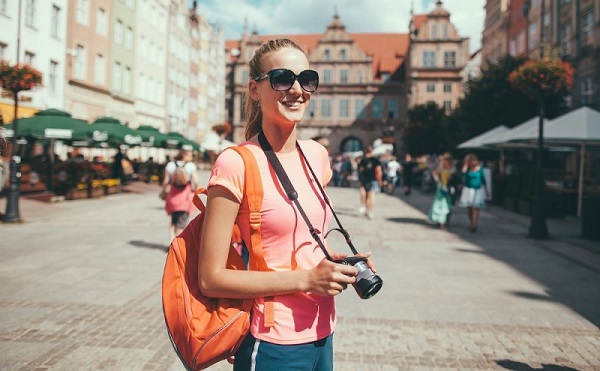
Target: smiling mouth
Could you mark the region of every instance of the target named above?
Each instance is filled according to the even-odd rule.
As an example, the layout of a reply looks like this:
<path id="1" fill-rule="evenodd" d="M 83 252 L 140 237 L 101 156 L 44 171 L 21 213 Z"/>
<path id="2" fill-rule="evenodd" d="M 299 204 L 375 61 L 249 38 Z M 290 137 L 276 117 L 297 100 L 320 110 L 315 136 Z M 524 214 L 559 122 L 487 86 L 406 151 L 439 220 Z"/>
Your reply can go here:
<path id="1" fill-rule="evenodd" d="M 283 101 L 285 102 L 280 102 L 287 107 L 295 108 L 296 107 L 301 107 L 299 106 L 305 102 L 295 101 Z"/>

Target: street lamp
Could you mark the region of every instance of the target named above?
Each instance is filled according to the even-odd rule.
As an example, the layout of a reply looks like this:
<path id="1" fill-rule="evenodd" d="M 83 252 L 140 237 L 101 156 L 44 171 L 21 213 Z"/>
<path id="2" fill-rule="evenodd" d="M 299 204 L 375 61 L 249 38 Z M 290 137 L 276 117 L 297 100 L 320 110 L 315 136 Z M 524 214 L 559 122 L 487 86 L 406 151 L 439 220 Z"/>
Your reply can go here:
<path id="1" fill-rule="evenodd" d="M 21 221 L 19 207 L 20 164 L 20 158 L 17 151 L 18 147 L 18 90 L 14 90 L 14 118 L 12 127 L 13 131 L 11 155 L 11 160 L 9 166 L 10 177 L 9 186 L 7 193 L 6 209 L 5 213 L 2 217 L 2 222 L 16 222 Z M 21 0 L 19 0 L 17 14 L 17 34 L 16 57 L 16 66 L 18 67 L 19 63 L 20 51 L 21 21 Z"/>

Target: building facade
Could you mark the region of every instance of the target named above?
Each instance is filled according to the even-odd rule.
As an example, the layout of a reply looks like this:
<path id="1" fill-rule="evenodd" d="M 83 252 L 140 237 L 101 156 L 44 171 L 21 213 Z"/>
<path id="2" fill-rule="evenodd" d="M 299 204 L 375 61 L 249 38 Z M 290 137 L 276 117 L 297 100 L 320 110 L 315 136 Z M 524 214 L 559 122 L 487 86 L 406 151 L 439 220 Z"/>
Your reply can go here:
<path id="1" fill-rule="evenodd" d="M 18 62 L 31 65 L 42 73 L 43 79 L 42 86 L 38 87 L 33 90 L 19 93 L 19 116 L 30 116 L 40 110 L 50 108 L 63 108 L 65 103 L 65 65 L 67 61 L 66 48 L 68 0 L 39 1 L 26 0 L 19 2 L 15 1 L 0 1 L 0 59 L 7 61 L 12 64 L 17 63 L 17 44 L 20 40 Z M 0 91 L 0 110 L 3 122 L 7 123 L 12 121 L 14 117 L 14 99 L 11 93 L 4 91 Z M 21 9 L 17 9 L 20 2 Z"/>
<path id="2" fill-rule="evenodd" d="M 412 16 L 410 24 L 410 33 L 411 37 L 409 51 L 408 81 L 410 85 L 409 89 L 409 108 L 431 102 L 435 102 L 439 107 L 443 107 L 448 113 L 456 107 L 459 100 L 463 95 L 463 88 L 461 72 L 470 60 L 469 45 L 469 38 L 459 36 L 456 28 L 450 20 L 450 13 L 442 7 L 442 1 L 437 1 L 434 9 L 427 14 Z"/>
<path id="3" fill-rule="evenodd" d="M 252 57 L 254 52 L 266 40 L 278 37 L 290 37 L 307 50 L 311 68 L 317 71 L 320 77 L 319 89 L 313 96 L 304 119 L 298 126 L 300 139 L 322 137 L 327 139 L 331 154 L 359 151 L 377 139 L 383 139 L 387 142 L 399 144 L 407 106 L 404 62 L 408 49 L 408 35 L 399 33 L 349 33 L 336 13 L 323 34 L 277 35 L 260 35 L 255 31 L 250 34 L 244 32 L 241 39 L 227 41 L 227 106 L 229 120 L 234 128 L 232 140 L 239 142 L 244 140 L 244 124 L 243 109 L 246 90 L 249 77 L 247 63 Z"/>
<path id="4" fill-rule="evenodd" d="M 481 50 L 482 68 L 487 68 L 490 64 L 494 64 L 503 56 L 508 55 L 507 26 L 508 28 L 508 10 L 509 0 L 487 0 L 485 7 L 485 17 L 484 28 L 482 34 L 482 46 Z"/>
<path id="5" fill-rule="evenodd" d="M 65 110 L 77 118 L 91 122 L 97 118 L 108 114 L 106 108 L 112 106 L 110 78 L 110 68 L 112 47 L 111 43 L 113 28 L 111 24 L 113 8 L 111 2 L 96 0 L 77 0 L 69 1 L 66 44 L 67 63 L 66 72 Z"/>
<path id="6" fill-rule="evenodd" d="M 225 107 L 225 69 L 226 63 L 224 46 L 225 42 L 223 30 L 215 24 L 211 24 L 198 10 L 195 1 L 190 12 L 190 28 L 192 44 L 192 50 L 190 84 L 190 125 L 193 129 L 190 137 L 200 143 L 205 141 L 213 126 L 227 121 Z"/>
<path id="7" fill-rule="evenodd" d="M 535 59 L 542 58 L 560 58 L 570 63 L 574 69 L 574 84 L 569 104 L 572 109 L 585 105 L 600 109 L 600 40 L 600 0 L 509 0 L 487 0 L 486 5 L 486 21 L 483 33 L 483 44 L 482 51 L 484 68 L 489 63 L 495 63 L 503 55 L 508 54 L 512 56 Z M 500 47 L 505 39 L 508 47 L 501 51 Z"/>

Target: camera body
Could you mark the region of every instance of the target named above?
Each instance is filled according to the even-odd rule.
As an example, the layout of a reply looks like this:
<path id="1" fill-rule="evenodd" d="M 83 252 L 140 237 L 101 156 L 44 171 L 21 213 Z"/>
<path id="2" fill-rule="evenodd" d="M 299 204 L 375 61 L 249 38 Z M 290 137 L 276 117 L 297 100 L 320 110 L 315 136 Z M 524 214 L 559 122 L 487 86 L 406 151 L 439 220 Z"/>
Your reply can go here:
<path id="1" fill-rule="evenodd" d="M 382 279 L 369 268 L 367 264 L 367 258 L 354 256 L 335 261 L 336 263 L 348 265 L 356 267 L 358 271 L 356 278 L 356 282 L 352 285 L 361 299 L 368 299 L 375 295 L 381 288 L 383 283 Z"/>

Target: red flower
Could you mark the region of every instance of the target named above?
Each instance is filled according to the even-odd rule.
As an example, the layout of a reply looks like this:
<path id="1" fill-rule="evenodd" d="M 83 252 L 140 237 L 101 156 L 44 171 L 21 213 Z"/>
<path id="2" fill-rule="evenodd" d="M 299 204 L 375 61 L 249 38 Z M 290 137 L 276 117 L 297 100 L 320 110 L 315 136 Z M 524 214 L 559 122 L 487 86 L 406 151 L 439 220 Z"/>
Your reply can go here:
<path id="1" fill-rule="evenodd" d="M 17 93 L 20 91 L 29 90 L 42 83 L 42 75 L 40 72 L 29 65 L 24 64 L 10 65 L 7 61 L 0 60 L 0 87 L 13 93 Z"/>
<path id="2" fill-rule="evenodd" d="M 571 88 L 573 83 L 573 70 L 569 63 L 559 60 L 543 59 L 541 60 L 529 60 L 525 62 L 514 71 L 510 73 L 508 79 L 512 86 L 517 89 L 534 96 L 538 94 L 547 95 L 561 93 Z"/>

